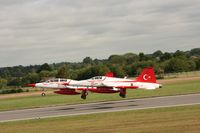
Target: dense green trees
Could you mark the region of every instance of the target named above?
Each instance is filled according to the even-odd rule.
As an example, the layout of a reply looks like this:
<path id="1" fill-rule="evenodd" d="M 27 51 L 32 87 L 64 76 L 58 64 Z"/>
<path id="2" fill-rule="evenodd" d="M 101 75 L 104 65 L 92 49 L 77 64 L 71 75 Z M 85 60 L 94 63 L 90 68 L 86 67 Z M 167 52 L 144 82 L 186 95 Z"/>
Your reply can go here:
<path id="1" fill-rule="evenodd" d="M 0 89 L 5 88 L 3 87 L 7 86 L 7 80 L 2 78 L 0 78 Z"/>
<path id="2" fill-rule="evenodd" d="M 41 72 L 42 71 L 51 71 L 52 69 L 49 65 L 48 63 L 45 63 L 42 65 L 41 66 L 37 71 L 37 73 Z"/>
<path id="3" fill-rule="evenodd" d="M 91 57 L 87 57 L 83 59 L 83 63 L 86 64 L 92 64 L 93 62 L 92 58 Z"/>
<path id="4" fill-rule="evenodd" d="M 67 66 L 68 65 L 62 65 L 64 66 L 60 67 L 56 75 L 57 78 L 67 78 L 65 79 L 69 78 L 69 70 Z"/>
<path id="5" fill-rule="evenodd" d="M 195 48 L 191 50 L 190 53 L 193 57 L 193 55 L 199 56 L 200 54 L 200 48 Z"/>
<path id="6" fill-rule="evenodd" d="M 193 59 L 196 65 L 196 70 L 200 70 L 200 57 L 196 58 Z"/>
<path id="7" fill-rule="evenodd" d="M 141 53 L 137 54 L 131 53 L 127 53 L 123 55 L 112 55 L 107 59 L 100 60 L 98 59 L 93 59 L 89 57 L 84 58 L 82 62 L 78 63 L 72 63 L 66 62 L 50 64 L 46 63 L 42 65 L 28 66 L 20 66 L 0 68 L 0 89 L 6 87 L 6 85 L 13 86 L 22 86 L 29 83 L 38 82 L 46 79 L 55 77 L 60 78 L 82 79 L 86 79 L 98 75 L 103 75 L 108 72 L 113 71 L 116 77 L 133 76 L 137 76 L 141 71 L 145 67 L 151 66 L 155 68 L 156 73 L 161 79 L 164 73 L 168 73 L 179 72 L 187 71 L 200 70 L 200 48 L 196 48 L 189 51 L 182 51 L 178 50 L 173 53 L 163 52 L 159 50 L 151 54 L 147 54 Z"/>

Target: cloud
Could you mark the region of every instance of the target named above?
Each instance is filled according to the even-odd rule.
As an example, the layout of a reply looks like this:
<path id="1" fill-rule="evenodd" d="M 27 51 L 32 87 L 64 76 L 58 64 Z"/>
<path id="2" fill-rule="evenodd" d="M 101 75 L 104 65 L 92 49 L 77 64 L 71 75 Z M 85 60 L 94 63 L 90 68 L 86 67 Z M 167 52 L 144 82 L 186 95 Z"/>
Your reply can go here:
<path id="1" fill-rule="evenodd" d="M 139 52 L 151 53 L 159 49 L 165 51 L 188 50 L 195 47 L 199 47 L 200 37 L 199 39 L 200 19 L 200 2 L 197 0 L 184 1 L 186 0 L 170 0 L 166 1 L 154 0 L 148 1 L 150 0 L 109 0 L 105 1 L 99 0 L 84 0 L 84 2 L 80 0 L 23 0 L 5 0 L 7 1 L 0 0 L 0 58 L 1 66 L 39 64 L 46 62 L 73 61 L 80 61 L 86 56 L 90 56 L 93 58 L 106 58 L 111 54 L 122 54 L 128 52 L 140 53 Z"/>

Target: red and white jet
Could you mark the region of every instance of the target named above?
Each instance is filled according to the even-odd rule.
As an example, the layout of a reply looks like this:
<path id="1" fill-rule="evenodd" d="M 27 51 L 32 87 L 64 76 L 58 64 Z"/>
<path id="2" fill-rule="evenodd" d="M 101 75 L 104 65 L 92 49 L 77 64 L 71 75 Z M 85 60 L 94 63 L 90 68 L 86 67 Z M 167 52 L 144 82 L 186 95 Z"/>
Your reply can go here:
<path id="1" fill-rule="evenodd" d="M 154 69 L 151 67 L 147 67 L 149 68 L 145 68 L 142 72 L 135 80 L 123 78 L 119 78 L 113 77 L 113 75 L 112 73 L 108 73 L 104 76 L 98 76 L 85 80 L 78 81 L 76 80 L 67 80 L 63 85 L 66 86 L 57 91 L 54 92 L 58 94 L 69 95 L 76 95 L 81 94 L 81 98 L 85 100 L 88 94 L 88 91 L 96 93 L 119 93 L 119 97 L 120 96 L 123 98 L 127 97 L 126 96 L 126 90 L 129 89 L 143 89 L 152 90 L 163 87 L 158 83 L 156 82 L 156 78 L 154 73 Z"/>

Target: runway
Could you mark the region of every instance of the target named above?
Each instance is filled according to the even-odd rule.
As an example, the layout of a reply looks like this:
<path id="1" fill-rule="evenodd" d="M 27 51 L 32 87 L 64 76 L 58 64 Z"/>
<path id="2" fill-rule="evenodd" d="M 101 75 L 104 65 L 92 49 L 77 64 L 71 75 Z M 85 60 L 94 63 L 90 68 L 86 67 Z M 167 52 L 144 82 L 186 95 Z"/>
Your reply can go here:
<path id="1" fill-rule="evenodd" d="M 40 108 L 9 111 L 4 111 L 0 112 L 0 122 L 13 121 L 31 119 L 35 119 L 52 117 L 65 116 L 75 115 L 90 114 L 94 113 L 111 112 L 129 110 L 135 110 L 152 108 L 167 107 L 176 106 L 189 105 L 200 104 L 200 94 L 191 94 L 187 95 L 183 95 L 171 96 L 159 97 L 151 98 L 135 99 L 116 101 L 102 102 L 85 104 L 69 105 L 50 107 Z"/>

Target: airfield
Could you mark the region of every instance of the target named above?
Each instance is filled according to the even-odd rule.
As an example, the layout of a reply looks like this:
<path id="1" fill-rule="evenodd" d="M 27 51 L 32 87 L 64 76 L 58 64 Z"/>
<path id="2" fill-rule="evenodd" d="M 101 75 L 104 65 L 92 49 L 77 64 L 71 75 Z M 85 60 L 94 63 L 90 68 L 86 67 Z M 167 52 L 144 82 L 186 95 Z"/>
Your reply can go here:
<path id="1" fill-rule="evenodd" d="M 46 97 L 39 96 L 40 92 L 33 92 L 18 94 L 2 95 L 0 98 L 0 123 L 1 131 L 5 133 L 17 132 L 26 132 L 30 133 L 39 132 L 64 132 L 121 132 L 127 133 L 138 132 L 158 133 L 163 132 L 180 132 L 184 133 L 188 132 L 195 133 L 199 132 L 200 128 L 200 77 L 198 76 L 171 78 L 163 80 L 158 80 L 163 84 L 163 88 L 154 91 L 138 90 L 129 90 L 128 95 L 126 99 L 122 99 L 117 95 L 112 95 L 90 94 L 89 95 L 87 100 L 81 100 L 79 96 L 62 96 L 51 93 L 53 92 L 48 92 Z"/>

